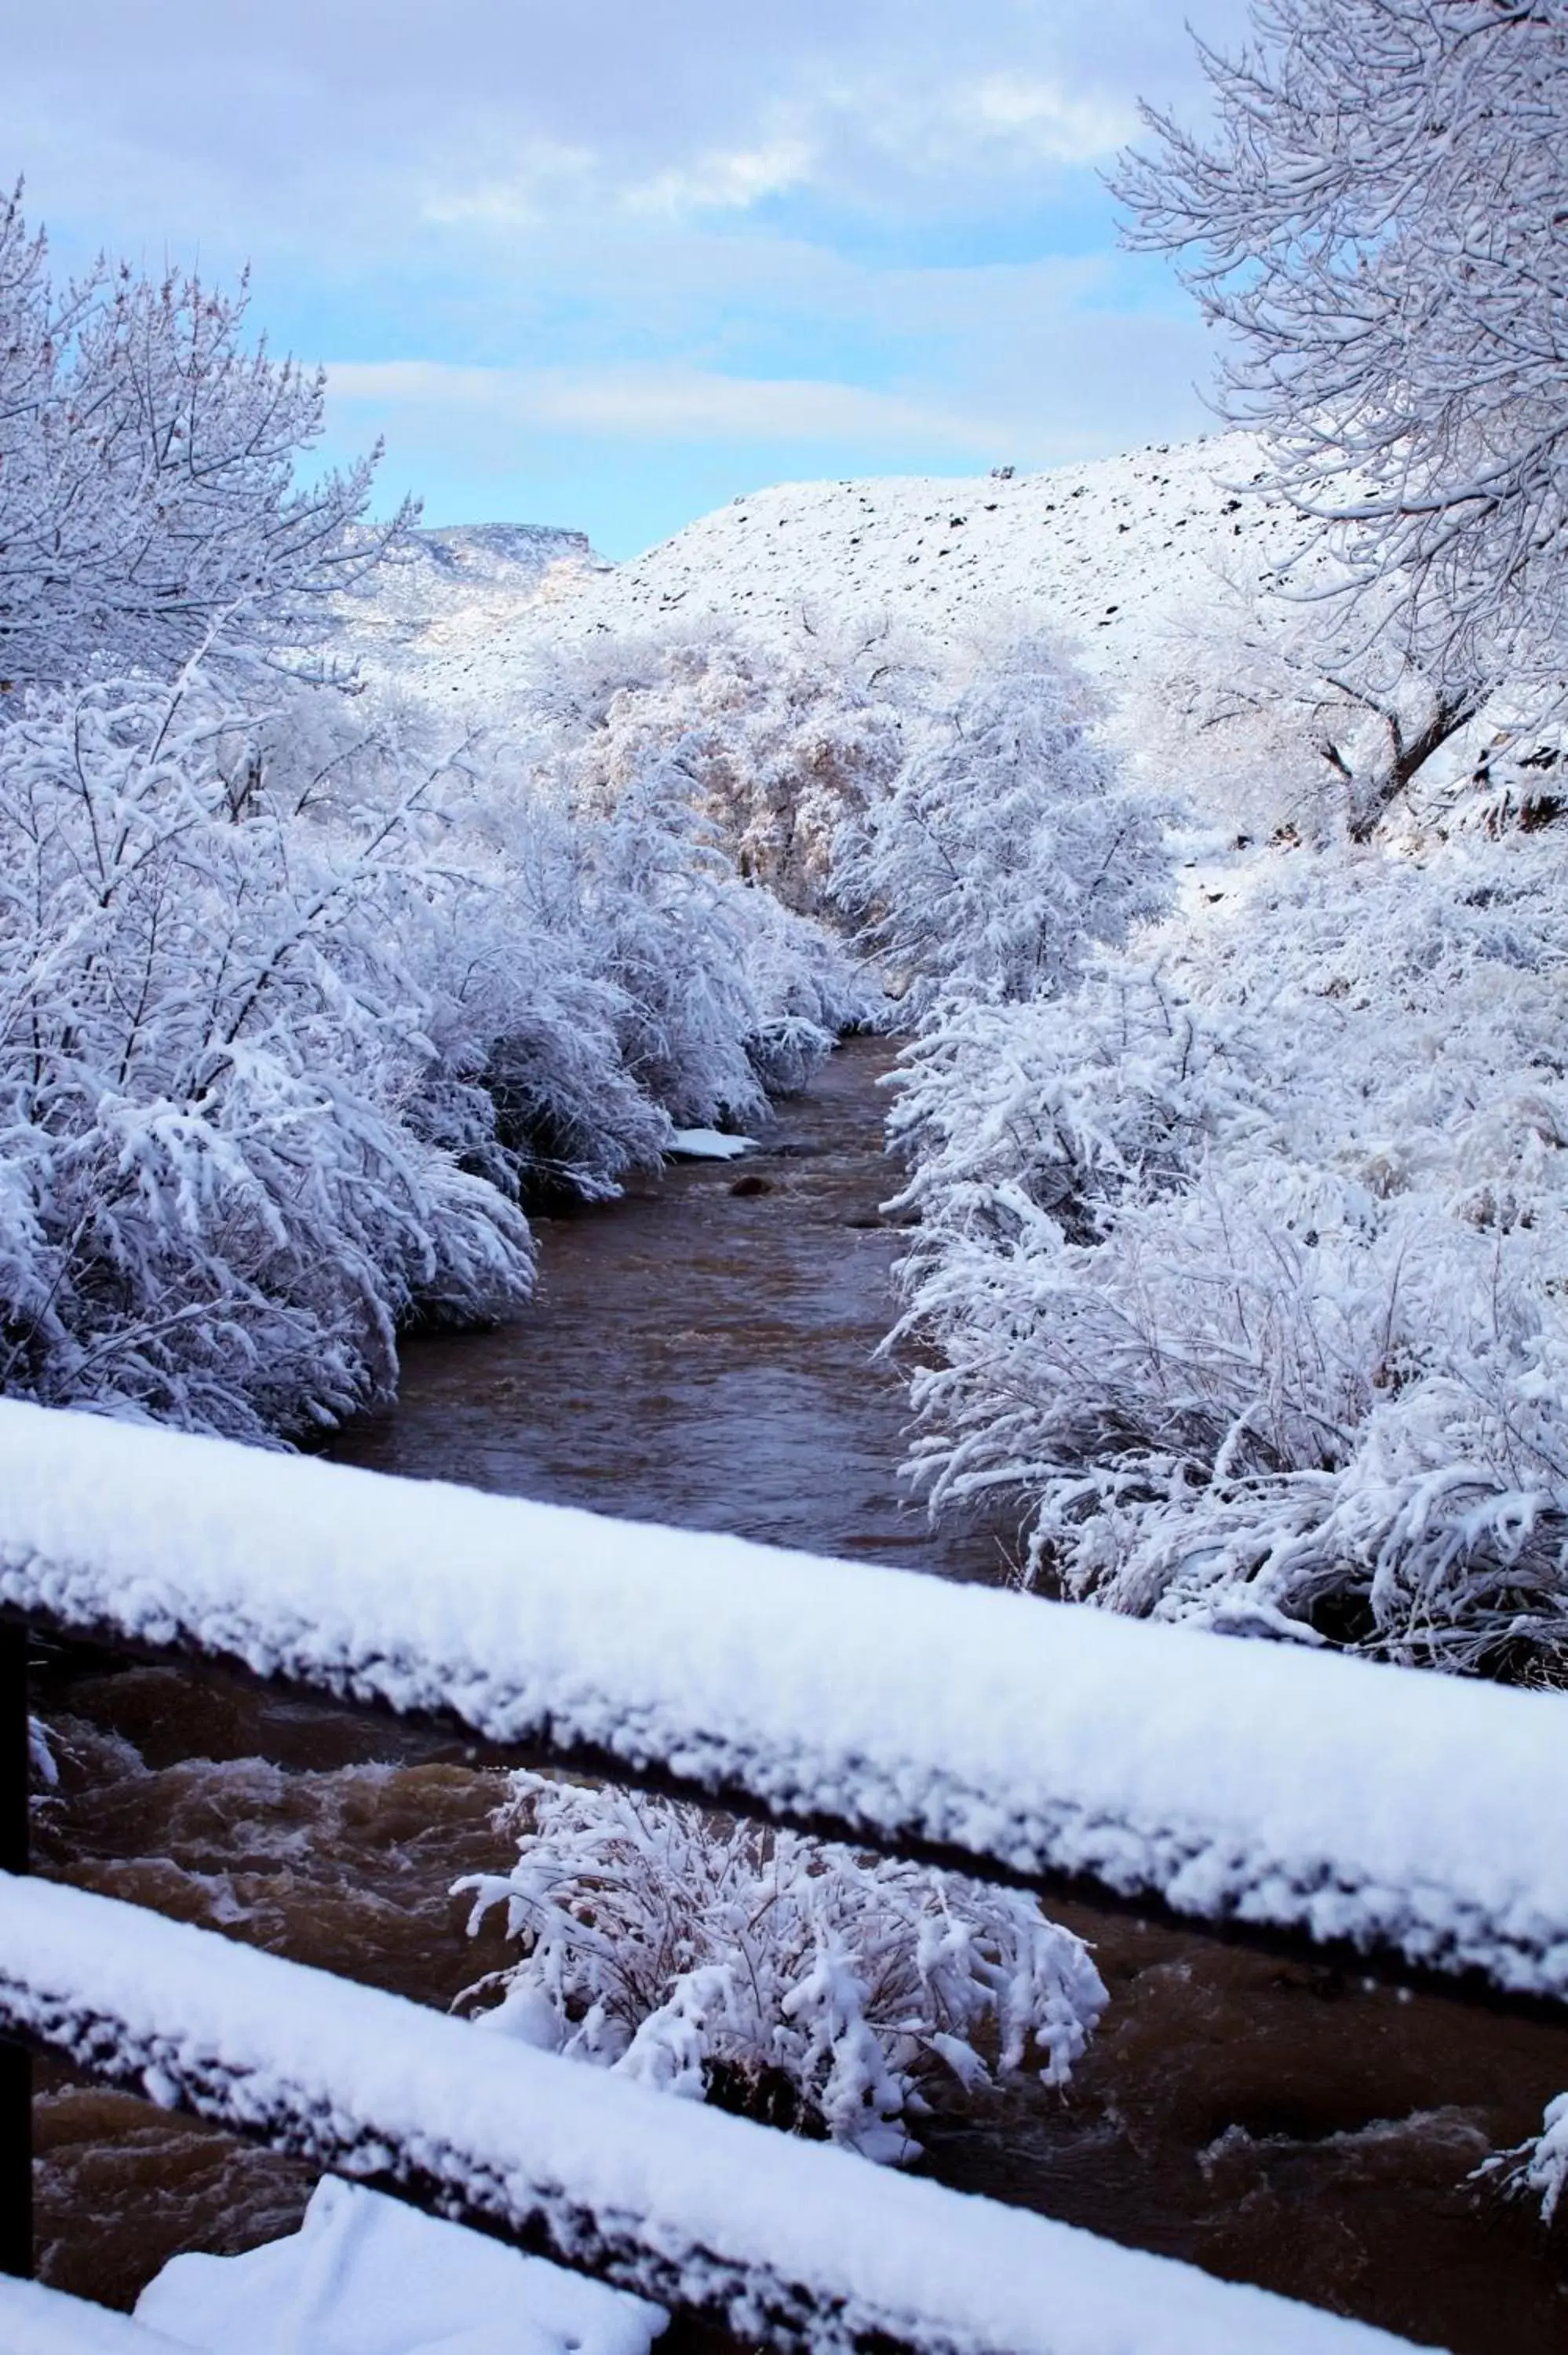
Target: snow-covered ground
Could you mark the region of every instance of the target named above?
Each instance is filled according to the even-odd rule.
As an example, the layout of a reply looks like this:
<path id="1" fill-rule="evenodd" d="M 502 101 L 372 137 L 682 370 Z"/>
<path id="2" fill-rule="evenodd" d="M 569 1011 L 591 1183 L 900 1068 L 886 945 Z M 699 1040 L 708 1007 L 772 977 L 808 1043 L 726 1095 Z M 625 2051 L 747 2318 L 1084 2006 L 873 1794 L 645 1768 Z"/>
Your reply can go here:
<path id="1" fill-rule="evenodd" d="M 327 2176 L 317 2185 L 299 2232 L 230 2258 L 189 2253 L 171 2260 L 138 2298 L 135 2319 L 176 2344 L 211 2355 L 646 2355 L 666 2319 L 663 2310 L 347 2181 Z"/>

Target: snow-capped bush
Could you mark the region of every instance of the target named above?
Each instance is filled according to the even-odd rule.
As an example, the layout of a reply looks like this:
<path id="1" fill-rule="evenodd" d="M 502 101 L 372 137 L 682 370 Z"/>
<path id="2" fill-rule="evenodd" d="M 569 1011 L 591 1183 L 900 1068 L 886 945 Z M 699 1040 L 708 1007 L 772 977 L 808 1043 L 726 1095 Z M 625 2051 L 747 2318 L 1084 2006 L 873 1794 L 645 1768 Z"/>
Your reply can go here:
<path id="1" fill-rule="evenodd" d="M 1501 2187 L 1510 2197 L 1539 2199 L 1543 2223 L 1552 2224 L 1568 2185 L 1568 2093 L 1556 2096 L 1546 2107 L 1541 2134 L 1515 2148 L 1495 2154 L 1477 2172 L 1480 2178 L 1500 2180 Z"/>
<path id="2" fill-rule="evenodd" d="M 195 671 L 169 688 L 135 679 L 26 699 L 0 735 L 0 1388 L 57 1404 L 88 1401 L 245 1436 L 343 1412 L 391 1379 L 397 1318 L 418 1297 L 461 1316 L 491 1316 L 526 1295 L 533 1257 L 526 1228 L 508 1199 L 408 1126 L 401 1109 L 432 1057 L 408 943 L 455 912 L 455 897 L 419 857 L 418 809 L 431 779 L 405 772 L 390 801 L 357 809 L 344 778 L 307 815 L 285 773 L 274 787 L 245 719 Z"/>
<path id="3" fill-rule="evenodd" d="M 1162 970 L 1103 966 L 1071 1001 L 956 1011 L 906 1059 L 894 1135 L 916 1163 L 908 1195 L 923 1218 L 905 1269 L 906 1326 L 937 1344 L 941 1362 L 915 1378 L 924 1430 L 914 1462 L 938 1502 L 997 1491 L 1022 1501 L 1033 1561 L 1075 1593 L 1141 1613 L 1356 1645 L 1442 1666 L 1516 1669 L 1568 1644 L 1568 1247 L 1564 1247 L 1568 938 L 1550 856 L 1518 841 L 1452 846 L 1428 870 L 1374 853 L 1300 858 L 1223 927 L 1173 932 Z"/>
<path id="4" fill-rule="evenodd" d="M 475 1898 L 471 1930 L 499 1906 L 524 1957 L 469 1989 L 465 2003 L 501 1998 L 478 2015 L 483 2026 L 794 2130 L 831 2137 L 879 2161 L 904 2161 L 918 2154 L 906 2125 L 927 2107 L 919 2088 L 942 2073 L 968 2087 L 1033 2062 L 1046 2084 L 1065 2084 L 1099 2018 L 1107 1995 L 1083 1942 L 1044 1918 L 1034 1899 L 793 1834 L 713 1817 L 673 1801 L 520 1774 L 497 1824 L 519 1833 L 518 1860 L 507 1874 L 472 1876 L 456 1886 Z"/>
<path id="5" fill-rule="evenodd" d="M 834 882 L 839 901 L 858 914 L 901 989 L 901 1018 L 917 1026 L 947 995 L 1017 999 L 1058 990 L 1072 981 L 1090 943 L 1115 944 L 1164 905 L 1167 869 L 1157 809 L 1120 786 L 1113 760 L 1090 740 L 1083 718 L 1084 687 L 1049 641 L 1025 637 L 988 654 L 913 751 L 890 788 L 841 832 Z"/>
<path id="6" fill-rule="evenodd" d="M 681 1125 L 748 1124 L 767 1116 L 765 1081 L 751 1050 L 766 1061 L 765 1032 L 790 1016 L 791 979 L 760 961 L 748 972 L 747 946 L 769 923 L 757 894 L 740 880 L 698 807 L 694 782 L 679 743 L 672 751 L 645 753 L 608 815 L 585 824 L 585 907 L 604 954 L 606 972 L 621 995 L 620 1052 L 636 1082 Z M 833 1039 L 821 1029 L 801 1046 L 809 1066 L 829 1052 Z M 753 990 L 754 977 L 779 986 L 766 994 Z"/>

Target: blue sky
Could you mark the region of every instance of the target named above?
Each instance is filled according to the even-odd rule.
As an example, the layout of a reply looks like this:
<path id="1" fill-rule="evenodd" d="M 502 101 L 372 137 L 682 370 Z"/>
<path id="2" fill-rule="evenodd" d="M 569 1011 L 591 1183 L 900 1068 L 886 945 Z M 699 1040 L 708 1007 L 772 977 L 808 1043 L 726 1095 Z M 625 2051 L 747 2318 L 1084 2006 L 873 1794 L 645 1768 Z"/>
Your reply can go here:
<path id="1" fill-rule="evenodd" d="M 62 268 L 101 247 L 226 278 L 250 261 L 256 316 L 274 343 L 329 367 L 329 448 L 343 456 L 385 437 L 385 494 L 420 491 L 430 523 L 508 519 L 580 525 L 611 556 L 632 554 L 725 499 L 781 478 L 1045 465 L 1202 431 L 1209 350 L 1192 307 L 1162 265 L 1117 250 L 1114 210 L 1097 176 L 1135 128 L 1139 95 L 1193 115 L 1202 102 L 1192 43 L 1175 9 L 1147 0 L 476 0 L 399 6 L 395 0 L 1 0 L 0 176 L 20 171 Z M 1244 0 L 1192 0 L 1197 30 L 1224 44 L 1242 28 Z"/>

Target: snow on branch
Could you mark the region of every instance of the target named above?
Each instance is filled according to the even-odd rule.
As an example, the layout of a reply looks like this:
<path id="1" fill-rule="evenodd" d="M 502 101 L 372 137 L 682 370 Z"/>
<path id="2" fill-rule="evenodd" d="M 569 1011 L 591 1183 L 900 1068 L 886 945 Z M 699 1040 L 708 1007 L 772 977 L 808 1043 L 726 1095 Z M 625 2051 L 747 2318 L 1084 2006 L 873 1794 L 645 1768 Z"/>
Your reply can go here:
<path id="1" fill-rule="evenodd" d="M 871 2333 L 945 2355 L 1390 2355 L 1404 2341 L 1019 2211 L 865 2166 L 857 2159 L 494 2037 L 480 2037 L 466 2024 L 116 1902 L 62 1886 L 0 1880 L 0 2018 L 91 2072 L 527 2245 L 657 2301 L 719 2313 L 742 2338 L 820 2350 L 847 2349 Z"/>
<path id="2" fill-rule="evenodd" d="M 933 1844 L 1029 1877 L 1074 1875 L 1202 1919 L 1297 1932 L 1539 1997 L 1568 1997 L 1568 1808 L 1557 1767 L 1568 1731 L 1568 1697 L 1448 1679 L 1288 1646 L 1220 1643 L 1211 1635 L 759 1547 L 729 1537 L 660 1529 L 311 1461 L 286 1461 L 231 1444 L 0 1401 L 0 1604 L 107 1636 L 194 1648 L 398 1710 L 450 1712 L 488 1739 L 596 1753 L 870 1845 Z"/>
<path id="3" fill-rule="evenodd" d="M 1201 135 L 1147 108 L 1148 150 L 1125 156 L 1118 179 L 1135 246 L 1182 254 L 1187 282 L 1212 321 L 1227 330 L 1220 391 L 1227 416 L 1262 430 L 1277 459 L 1278 485 L 1368 581 L 1402 578 L 1408 612 L 1472 656 L 1489 648 L 1557 679 L 1565 623 L 1563 537 L 1568 526 L 1568 409 L 1563 399 L 1563 137 L 1568 119 L 1568 6 L 1548 0 L 1251 0 L 1249 41 L 1229 55 L 1199 44 L 1212 98 L 1212 128 Z"/>
<path id="4" fill-rule="evenodd" d="M 929 2110 L 920 2087 L 944 2073 L 966 2087 L 993 2083 L 988 2047 L 1003 2074 L 1018 2073 L 1030 2051 L 1044 2083 L 1065 2087 L 1103 2011 L 1107 1994 L 1081 1939 L 1043 1917 L 1036 1899 L 899 1859 L 868 1858 L 839 1844 L 714 1816 L 663 1797 L 521 1774 L 497 1824 L 520 1832 L 518 1859 L 508 1873 L 469 1876 L 453 1890 L 474 1894 L 471 1934 L 493 1909 L 503 1910 L 508 1934 L 524 1942 L 521 1959 L 472 1987 L 459 2002 L 501 1998 L 476 2016 L 486 2028 L 775 2126 L 841 2143 L 874 2160 L 901 2163 L 921 2155 L 906 2122 Z"/>

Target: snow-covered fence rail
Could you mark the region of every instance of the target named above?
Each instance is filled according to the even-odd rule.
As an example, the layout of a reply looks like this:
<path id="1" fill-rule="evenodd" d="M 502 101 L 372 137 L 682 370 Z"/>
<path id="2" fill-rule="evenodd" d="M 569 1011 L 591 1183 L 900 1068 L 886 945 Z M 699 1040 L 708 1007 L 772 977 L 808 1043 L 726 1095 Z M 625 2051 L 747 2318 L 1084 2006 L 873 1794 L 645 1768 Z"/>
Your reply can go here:
<path id="1" fill-rule="evenodd" d="M 1568 1697 L 1510 1691 L 1275 1646 L 1237 1643 L 702 1534 L 646 1527 L 0 1401 L 0 1605 L 69 1630 L 206 1653 L 364 1701 L 450 1717 L 497 1742 L 583 1755 L 887 1846 L 931 1846 L 1013 1875 L 1074 1879 L 1201 1919 L 1289 1931 L 1555 2000 L 1568 1996 L 1568 1799 L 1556 1769 L 1568 1736 Z"/>
<path id="2" fill-rule="evenodd" d="M 0 1609 L 111 1640 L 188 1648 L 357 1700 L 455 1719 L 484 1739 L 604 1765 L 903 1852 L 939 1851 L 980 1872 L 1099 1891 L 1244 1933 L 1350 1946 L 1389 1967 L 1469 1979 L 1512 1997 L 1568 1999 L 1568 1696 L 1509 1690 L 1278 1646 L 1234 1641 L 708 1535 L 642 1526 L 0 1400 Z"/>
<path id="3" fill-rule="evenodd" d="M 110 1899 L 33 1881 L 0 1881 L 0 2018 L 108 2080 L 138 2088 L 667 2304 L 723 2316 L 743 2338 L 816 2350 L 889 2341 L 943 2355 L 1392 2355 L 1403 2340 L 997 2203 L 956 2193 L 589 2068 Z"/>

